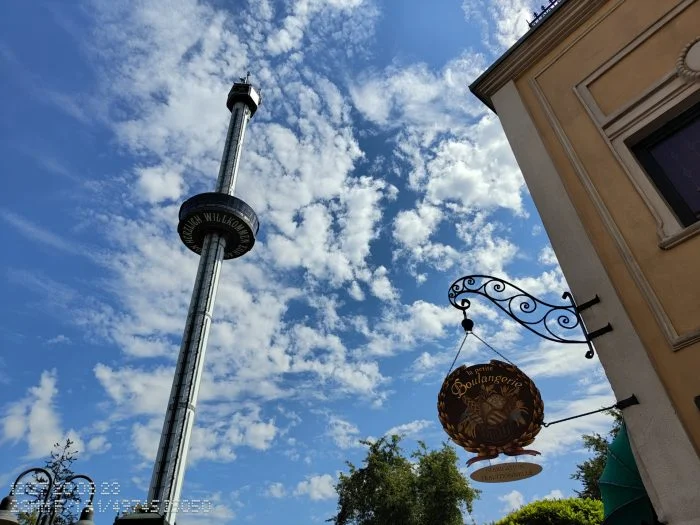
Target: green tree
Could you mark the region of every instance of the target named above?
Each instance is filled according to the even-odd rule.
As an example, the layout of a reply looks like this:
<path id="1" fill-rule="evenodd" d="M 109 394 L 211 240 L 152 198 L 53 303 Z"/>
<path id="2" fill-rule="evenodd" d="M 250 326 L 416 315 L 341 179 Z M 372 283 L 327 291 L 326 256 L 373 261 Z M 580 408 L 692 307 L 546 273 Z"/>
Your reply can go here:
<path id="1" fill-rule="evenodd" d="M 18 517 L 18 523 L 21 525 L 35 525 L 37 521 L 38 515 L 39 515 L 38 510 L 33 510 L 30 512 L 19 512 Z"/>
<path id="2" fill-rule="evenodd" d="M 417 525 L 463 525 L 462 510 L 471 511 L 472 501 L 478 497 L 478 491 L 470 487 L 468 482 L 457 468 L 457 455 L 453 448 L 446 444 L 438 451 L 429 451 L 424 443 L 420 443 L 417 451 L 412 454 L 415 464 L 406 457 L 399 445 L 400 437 L 395 435 L 388 438 L 382 438 L 374 442 L 362 441 L 368 448 L 363 467 L 357 467 L 348 461 L 349 473 L 341 474 L 336 489 L 339 496 L 337 515 L 328 520 L 337 525 L 384 525 L 388 524 Z"/>
<path id="3" fill-rule="evenodd" d="M 416 478 L 419 512 L 419 524 L 424 525 L 463 525 L 463 511 L 471 513 L 473 500 L 478 498 L 480 492 L 472 487 L 457 466 L 459 459 L 454 448 L 444 442 L 440 450 L 429 451 L 423 442 L 419 442 L 419 448 L 412 456 L 418 460 L 417 479 Z"/>
<path id="4" fill-rule="evenodd" d="M 603 520 L 603 506 L 600 500 L 580 498 L 571 498 L 569 499 L 544 500 L 535 501 L 522 507 L 492 525 L 599 525 Z"/>
<path id="5" fill-rule="evenodd" d="M 600 500 L 601 496 L 598 481 L 605 467 L 607 459 L 608 446 L 617 435 L 623 423 L 622 414 L 620 410 L 614 409 L 609 412 L 614 418 L 613 425 L 606 438 L 596 433 L 582 436 L 584 447 L 593 453 L 592 457 L 577 465 L 576 472 L 570 477 L 581 482 L 583 486 L 583 490 L 575 492 L 581 498 L 588 498 Z"/>
<path id="6" fill-rule="evenodd" d="M 52 493 L 49 497 L 49 508 L 56 508 L 53 525 L 69 525 L 77 521 L 79 516 L 81 498 L 90 493 L 83 480 L 78 479 L 79 483 L 65 483 L 68 478 L 74 475 L 72 465 L 77 459 L 78 451 L 74 449 L 75 442 L 68 437 L 64 443 L 55 443 L 50 455 L 46 460 L 44 468 L 52 474 L 53 480 Z M 30 512 L 22 512 L 19 516 L 20 525 L 35 525 L 39 509 L 45 498 L 48 487 L 48 479 L 38 472 L 29 483 L 23 484 L 24 493 L 29 496 L 29 507 L 34 510 Z"/>

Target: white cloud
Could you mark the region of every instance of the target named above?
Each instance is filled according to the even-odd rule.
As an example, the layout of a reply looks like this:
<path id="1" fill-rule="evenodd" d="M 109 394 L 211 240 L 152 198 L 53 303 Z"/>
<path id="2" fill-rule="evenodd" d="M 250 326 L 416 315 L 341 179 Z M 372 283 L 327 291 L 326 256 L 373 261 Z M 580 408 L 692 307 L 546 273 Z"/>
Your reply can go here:
<path id="1" fill-rule="evenodd" d="M 147 424 L 139 423 L 134 423 L 131 430 L 132 436 L 132 442 L 137 452 L 146 464 L 152 464 L 156 457 L 158 449 L 163 422 L 162 418 L 155 417 L 148 420 Z"/>
<path id="2" fill-rule="evenodd" d="M 127 413 L 131 415 L 143 414 L 148 415 L 164 414 L 172 383 L 174 372 L 172 368 L 166 367 L 153 368 L 148 370 L 129 368 L 113 369 L 99 362 L 94 368 L 95 376 L 115 404 Z"/>
<path id="3" fill-rule="evenodd" d="M 437 207 L 423 202 L 414 210 L 404 210 L 399 212 L 394 221 L 393 237 L 402 245 L 408 246 L 425 243 L 433 233 L 443 217 L 442 211 Z"/>
<path id="4" fill-rule="evenodd" d="M 229 434 L 234 441 L 240 435 L 241 442 L 257 450 L 266 450 L 270 448 L 271 444 L 278 432 L 278 429 L 273 420 L 264 421 L 260 421 L 247 422 L 244 430 L 242 434 L 239 430 L 232 434 L 230 429 Z"/>
<path id="5" fill-rule="evenodd" d="M 359 442 L 360 438 L 360 432 L 357 426 L 348 421 L 342 419 L 336 416 L 331 415 L 328 422 L 326 433 L 340 449 L 347 449 L 361 446 Z"/>
<path id="6" fill-rule="evenodd" d="M 176 171 L 178 168 L 161 165 L 162 166 L 144 167 L 137 169 L 138 180 L 136 190 L 136 196 L 142 198 L 151 203 L 156 203 L 166 200 L 177 200 L 182 196 L 183 190 L 183 180 L 181 175 Z"/>
<path id="7" fill-rule="evenodd" d="M 534 18 L 533 11 L 535 4 L 532 0 L 495 0 L 491 1 L 481 0 L 463 0 L 462 7 L 467 20 L 475 20 L 481 24 L 483 31 L 483 38 L 485 43 L 495 55 L 502 53 L 528 31 L 528 22 Z"/>
<path id="8" fill-rule="evenodd" d="M 286 496 L 286 490 L 283 484 L 278 482 L 273 483 L 269 484 L 265 494 L 270 497 L 278 499 Z"/>
<path id="9" fill-rule="evenodd" d="M 234 461 L 237 456 L 234 449 L 245 446 L 257 450 L 268 450 L 280 431 L 273 419 L 265 419 L 261 417 L 261 410 L 254 406 L 235 408 L 226 406 L 223 413 L 228 415 L 222 419 L 220 413 L 207 408 L 198 411 L 196 423 L 192 433 L 187 465 L 193 465 L 202 460 L 214 461 L 221 463 Z M 146 423 L 138 422 L 132 426 L 133 443 L 136 450 L 146 463 L 155 460 L 163 423 L 163 416 L 150 418 Z"/>
<path id="10" fill-rule="evenodd" d="M 277 235 L 270 235 L 269 246 L 275 261 L 281 268 L 290 269 L 302 267 L 308 271 L 314 278 L 327 279 L 336 284 L 351 280 L 353 276 L 353 271 L 349 258 L 339 248 L 332 233 L 334 218 L 332 213 L 325 205 L 318 203 L 307 206 L 301 212 L 301 221 L 299 226 L 292 237 Z"/>
<path id="11" fill-rule="evenodd" d="M 50 345 L 59 344 L 69 344 L 71 343 L 71 339 L 63 334 L 60 334 L 56 336 L 47 340 L 46 343 Z"/>
<path id="12" fill-rule="evenodd" d="M 272 445 L 280 430 L 276 425 L 274 419 L 262 419 L 260 408 L 252 406 L 245 409 L 239 410 L 229 416 L 222 422 L 218 414 L 211 414 L 203 413 L 193 431 L 192 446 L 190 461 L 195 462 L 202 459 L 221 462 L 234 460 L 236 456 L 234 449 L 238 447 L 245 446 L 258 450 L 268 450 Z"/>
<path id="13" fill-rule="evenodd" d="M 353 281 L 350 286 L 348 290 L 348 294 L 356 301 L 360 301 L 364 300 L 365 296 L 360 286 L 357 281 Z"/>
<path id="14" fill-rule="evenodd" d="M 552 294 L 552 302 L 558 304 L 567 304 L 561 298 L 562 293 L 569 289 L 568 285 L 558 266 L 551 270 L 545 271 L 538 275 L 515 278 L 511 278 L 512 282 L 529 293 L 542 299 L 547 299 L 543 296 L 547 294 Z"/>
<path id="15" fill-rule="evenodd" d="M 363 0 L 334 0 L 330 1 L 316 0 L 301 0 L 293 4 L 294 6 L 290 13 L 282 21 L 281 27 L 268 36 L 266 43 L 266 49 L 273 56 L 283 53 L 287 53 L 299 49 L 308 26 L 316 14 L 323 9 L 334 9 L 342 12 L 342 16 L 351 16 L 350 11 L 361 7 L 364 2 Z"/>
<path id="16" fill-rule="evenodd" d="M 389 356 L 397 353 L 416 349 L 420 343 L 426 343 L 439 340 L 453 333 L 451 329 L 457 329 L 461 320 L 461 314 L 450 305 L 438 305 L 422 300 L 418 300 L 410 304 L 401 304 L 385 310 L 382 316 L 371 329 L 365 320 L 356 319 L 358 326 L 358 331 L 367 337 L 368 341 L 361 350 L 368 356 Z M 494 314 L 479 305 L 475 305 L 474 313 L 483 313 L 490 317 Z"/>
<path id="17" fill-rule="evenodd" d="M 319 500 L 332 499 L 336 497 L 335 484 L 334 478 L 328 474 L 324 474 L 322 475 L 314 475 L 309 477 L 304 481 L 298 483 L 294 492 L 295 496 L 307 495 L 312 500 Z"/>
<path id="18" fill-rule="evenodd" d="M 55 398 L 58 394 L 56 370 L 42 372 L 38 386 L 29 388 L 24 398 L 8 405 L 2 420 L 2 441 L 15 441 L 26 440 L 28 450 L 27 455 L 28 460 L 48 455 L 53 448 L 54 443 L 62 441 L 65 437 L 69 437 L 75 442 L 78 449 L 82 448 L 82 442 L 77 434 L 72 430 L 65 432 L 61 429 L 60 417 L 55 408 Z"/>
<path id="19" fill-rule="evenodd" d="M 508 493 L 498 497 L 499 501 L 504 502 L 504 506 L 501 510 L 504 512 L 511 512 L 518 509 L 524 505 L 525 501 L 523 494 L 516 490 L 512 490 L 512 491 Z"/>
<path id="20" fill-rule="evenodd" d="M 395 153 L 408 165 L 409 188 L 421 196 L 414 209 L 399 210 L 393 222 L 393 237 L 397 244 L 394 260 L 408 255 L 410 274 L 422 283 L 426 278 L 417 265 L 423 262 L 438 270 L 448 270 L 463 259 L 465 253 L 441 242 L 433 242 L 431 238 L 443 221 L 458 222 L 470 210 L 480 209 L 490 211 L 500 208 L 507 208 L 518 214 L 523 214 L 521 198 L 523 183 L 506 139 L 496 118 L 490 115 L 474 119 L 483 114 L 483 108 L 475 104 L 466 91 L 462 92 L 481 69 L 480 56 L 470 54 L 451 61 L 440 73 L 432 73 L 423 64 L 401 69 L 388 68 L 383 74 L 366 77 L 350 87 L 353 101 L 366 118 L 382 126 L 402 126 Z M 493 252 L 492 260 L 507 262 L 514 252 L 514 247 L 502 242 L 488 252 L 485 246 L 481 255 Z M 453 96 L 445 97 L 444 92 L 451 92 Z"/>
<path id="21" fill-rule="evenodd" d="M 586 359 L 584 355 L 588 349 L 587 344 L 564 344 L 541 339 L 535 347 L 526 350 L 518 356 L 518 365 L 525 373 L 534 378 L 557 377 L 578 375 L 585 371 L 592 373 L 601 366 L 597 359 Z"/>
<path id="22" fill-rule="evenodd" d="M 552 500 L 557 499 L 564 499 L 564 495 L 562 491 L 558 489 L 554 489 L 545 495 L 542 499 L 548 499 Z"/>
<path id="23" fill-rule="evenodd" d="M 403 242 L 402 237 L 396 237 L 397 247 L 394 253 L 394 258 L 400 260 L 407 258 L 409 262 L 409 271 L 416 275 L 427 266 L 431 270 L 445 271 L 457 267 L 467 267 L 478 268 L 480 273 L 507 276 L 506 267 L 515 261 L 519 251 L 517 246 L 511 241 L 508 229 L 502 224 L 491 219 L 488 211 L 485 207 L 479 211 L 458 210 L 459 205 L 447 203 L 445 209 L 444 220 L 458 240 L 451 245 L 429 239 L 422 243 Z M 437 225 L 431 229 L 433 235 L 437 230 Z M 487 193 L 494 193 L 491 189 Z"/>
<path id="24" fill-rule="evenodd" d="M 456 232 L 466 216 L 480 210 L 483 217 L 499 209 L 505 209 L 521 217 L 526 216 L 522 200 L 524 182 L 497 117 L 490 114 L 467 93 L 466 87 L 484 67 L 481 57 L 472 52 L 448 63 L 441 71 L 435 73 L 422 64 L 401 68 L 389 68 L 382 73 L 361 77 L 350 89 L 354 104 L 365 118 L 383 127 L 402 129 L 398 132 L 395 154 L 401 162 L 401 172 L 408 175 L 409 189 L 419 194 L 415 208 L 398 210 L 393 222 L 393 237 L 397 245 L 394 260 L 407 256 L 409 261 L 409 272 L 420 282 L 426 278 L 419 264 L 427 264 L 433 269 L 444 271 L 458 264 L 469 264 L 490 271 L 498 271 L 511 261 L 517 252 L 516 247 L 505 238 L 494 237 L 494 231 L 474 232 L 480 243 L 479 251 L 455 249 L 456 243 L 436 242 L 432 238 L 446 221 L 448 231 Z"/>
<path id="25" fill-rule="evenodd" d="M 333 381 L 336 385 L 333 394 L 356 394 L 376 398 L 379 394 L 377 390 L 385 381 L 376 362 L 357 359 L 349 360 L 347 351 L 340 338 L 336 335 L 327 334 L 304 325 L 300 324 L 291 329 L 293 356 L 289 370 L 293 373 L 312 373 L 320 380 L 324 382 Z M 318 383 L 314 382 L 310 387 L 314 389 L 316 395 L 322 395 L 318 390 Z"/>
<path id="26" fill-rule="evenodd" d="M 424 381 L 426 377 L 435 374 L 439 374 L 442 370 L 443 374 L 447 372 L 447 368 L 455 357 L 456 349 L 455 352 L 449 351 L 432 353 L 430 352 L 422 352 L 413 362 L 409 368 L 408 373 L 412 380 L 418 382 Z M 469 354 L 459 354 L 464 357 Z"/>
<path id="27" fill-rule="evenodd" d="M 462 127 L 466 119 L 482 110 L 468 93 L 467 87 L 471 80 L 477 77 L 485 65 L 481 56 L 476 53 L 467 53 L 448 62 L 441 71 L 433 72 L 424 64 L 415 64 L 400 68 L 392 66 L 388 68 L 381 75 L 374 72 L 358 78 L 350 87 L 350 95 L 355 106 L 367 119 L 381 126 L 409 126 L 423 129 L 432 137 L 439 131 Z"/>
<path id="28" fill-rule="evenodd" d="M 374 296 L 384 301 L 388 301 L 396 298 L 396 291 L 392 285 L 388 277 L 388 270 L 383 266 L 379 266 L 373 273 L 370 283 L 370 288 Z"/>
<path id="29" fill-rule="evenodd" d="M 344 253 L 347 253 L 352 264 L 362 266 L 370 253 L 370 244 L 378 235 L 378 224 L 382 216 L 380 204 L 387 192 L 386 184 L 377 179 L 362 177 L 351 182 L 349 187 L 341 194 L 341 201 L 345 209 L 345 214 L 339 218 L 340 232 L 340 245 Z"/>
<path id="30" fill-rule="evenodd" d="M 87 448 L 86 451 L 91 454 L 97 454 L 105 452 L 111 449 L 111 444 L 108 440 L 106 436 L 102 435 L 97 435 L 88 440 L 86 444 Z"/>
<path id="31" fill-rule="evenodd" d="M 408 423 L 402 424 L 391 428 L 384 433 L 388 436 L 397 435 L 407 437 L 415 436 L 428 427 L 432 426 L 433 422 L 426 420 L 415 420 Z"/>
<path id="32" fill-rule="evenodd" d="M 540 252 L 539 257 L 538 255 L 538 260 L 541 264 L 551 266 L 558 266 L 558 261 L 554 252 L 551 246 L 545 246 Z"/>
<path id="33" fill-rule="evenodd" d="M 470 139 L 453 139 L 442 141 L 436 148 L 434 157 L 427 162 L 425 187 L 426 195 L 430 202 L 457 203 L 462 210 L 488 210 L 503 207 L 518 213 L 522 212 L 521 194 L 524 183 L 498 119 L 493 114 L 482 117 L 470 130 L 471 134 Z M 414 183 L 424 183 L 420 177 Z"/>

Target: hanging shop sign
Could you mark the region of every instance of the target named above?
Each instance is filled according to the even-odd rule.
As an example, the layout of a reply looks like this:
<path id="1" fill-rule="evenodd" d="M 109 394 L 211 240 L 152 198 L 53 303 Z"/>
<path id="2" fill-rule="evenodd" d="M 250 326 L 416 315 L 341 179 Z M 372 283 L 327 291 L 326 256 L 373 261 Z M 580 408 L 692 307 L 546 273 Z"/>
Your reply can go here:
<path id="1" fill-rule="evenodd" d="M 487 364 L 479 364 L 468 367 L 464 365 L 457 368 L 446 377 L 438 397 L 438 415 L 444 429 L 453 440 L 468 451 L 478 455 L 467 462 L 468 466 L 478 461 L 497 458 L 501 453 L 511 456 L 540 454 L 536 451 L 523 449 L 531 444 L 541 429 L 544 413 L 544 407 L 540 393 L 533 381 L 514 365 L 495 360 Z M 530 476 L 516 477 L 524 473 L 514 475 L 514 479 L 523 479 Z M 512 479 L 501 479 L 508 482 Z"/>

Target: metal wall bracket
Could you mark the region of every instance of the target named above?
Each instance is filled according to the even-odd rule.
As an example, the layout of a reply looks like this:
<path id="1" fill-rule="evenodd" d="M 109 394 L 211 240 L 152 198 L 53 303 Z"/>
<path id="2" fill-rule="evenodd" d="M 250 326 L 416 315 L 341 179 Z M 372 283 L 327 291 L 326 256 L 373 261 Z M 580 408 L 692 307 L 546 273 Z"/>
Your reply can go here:
<path id="1" fill-rule="evenodd" d="M 607 323 L 606 325 L 599 329 L 592 332 L 588 333 L 588 339 L 591 340 L 596 338 L 604 334 L 612 331 L 613 329 L 611 324 Z"/>
<path id="2" fill-rule="evenodd" d="M 631 396 L 625 399 L 621 400 L 616 403 L 615 408 L 622 410 L 631 406 L 637 405 L 641 403 L 639 401 L 636 396 L 637 395 L 632 394 Z"/>
<path id="3" fill-rule="evenodd" d="M 576 309 L 579 313 L 587 309 L 596 304 L 600 303 L 600 299 L 597 294 L 592 299 L 576 306 Z"/>

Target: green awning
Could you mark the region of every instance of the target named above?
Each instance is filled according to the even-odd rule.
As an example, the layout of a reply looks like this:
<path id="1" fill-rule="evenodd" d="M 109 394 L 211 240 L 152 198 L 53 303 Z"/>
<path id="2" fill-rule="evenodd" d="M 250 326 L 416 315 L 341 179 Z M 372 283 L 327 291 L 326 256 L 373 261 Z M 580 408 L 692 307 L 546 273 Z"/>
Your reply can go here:
<path id="1" fill-rule="evenodd" d="M 599 481 L 599 485 L 604 507 L 604 520 L 603 525 L 639 525 L 643 524 L 652 525 L 658 522 L 654 511 L 641 479 L 631 448 L 626 427 L 623 423 L 622 428 L 608 448 L 607 462 Z"/>

